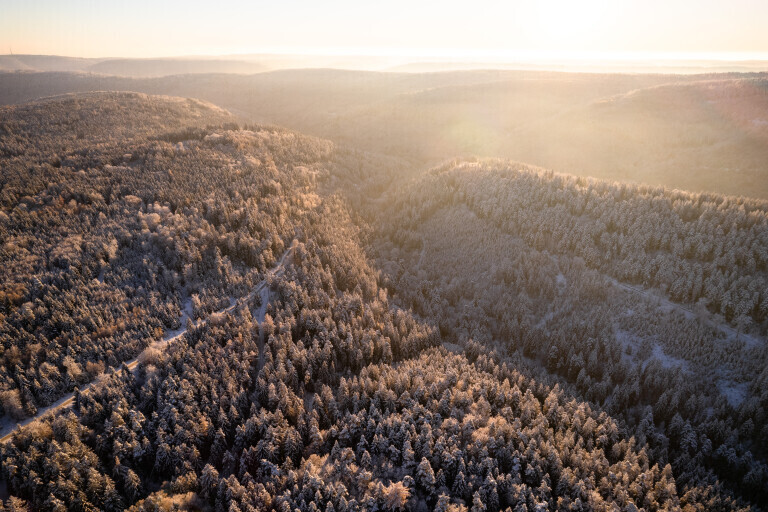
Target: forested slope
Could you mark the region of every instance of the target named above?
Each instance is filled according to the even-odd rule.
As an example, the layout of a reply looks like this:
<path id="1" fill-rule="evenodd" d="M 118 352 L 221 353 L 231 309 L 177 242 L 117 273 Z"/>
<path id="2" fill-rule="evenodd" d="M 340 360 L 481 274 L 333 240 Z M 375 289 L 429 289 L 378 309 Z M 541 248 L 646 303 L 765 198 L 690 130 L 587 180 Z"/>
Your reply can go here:
<path id="1" fill-rule="evenodd" d="M 232 122 L 232 117 L 214 106 L 196 101 L 111 93 L 60 98 L 4 110 L 0 131 L 3 173 L 0 200 L 1 266 L 6 270 L 0 286 L 0 413 L 17 418 L 34 414 L 37 406 L 45 405 L 109 368 L 133 357 L 166 330 L 178 327 L 181 310 L 189 304 L 193 319 L 228 304 L 230 297 L 243 296 L 282 253 L 296 227 L 288 220 L 307 199 L 299 192 L 315 179 L 304 163 L 321 161 L 331 148 L 327 143 L 278 131 L 239 132 L 235 135 L 203 130 L 205 126 Z"/>
<path id="2" fill-rule="evenodd" d="M 442 336 L 459 341 L 469 339 L 509 354 L 518 365 L 549 382 L 559 382 L 571 392 L 622 419 L 642 445 L 647 442 L 652 461 L 670 461 L 684 482 L 723 480 L 762 502 L 766 499 L 768 428 L 766 424 L 768 348 L 766 337 L 768 204 L 763 201 L 709 194 L 697 194 L 572 177 L 506 161 L 455 161 L 394 186 L 375 202 L 360 202 L 362 212 L 377 225 L 371 236 L 380 268 L 399 302 L 438 324 Z"/>
<path id="3" fill-rule="evenodd" d="M 79 361 L 104 361 L 128 343 L 137 350 L 178 318 L 184 296 L 209 321 L 193 326 L 163 353 L 149 351 L 135 373 L 121 368 L 102 378 L 86 395 L 77 393 L 74 410 L 24 426 L 0 450 L 0 469 L 11 496 L 6 508 L 42 510 L 474 510 L 732 510 L 748 505 L 708 478 L 678 484 L 676 470 L 628 435 L 607 413 L 574 397 L 574 391 L 538 380 L 528 367 L 515 368 L 484 346 L 469 341 L 461 327 L 445 333 L 446 323 L 419 306 L 423 319 L 412 311 L 400 289 L 398 303 L 389 299 L 384 277 L 366 256 L 365 243 L 379 226 L 369 226 L 339 190 L 379 193 L 402 169 L 395 160 L 338 148 L 331 143 L 279 130 L 195 124 L 181 131 L 99 141 L 101 131 L 82 134 L 87 156 L 67 154 L 69 132 L 89 124 L 99 102 L 127 105 L 134 112 L 160 110 L 185 102 L 113 94 L 76 97 L 68 109 L 75 119 L 58 141 L 55 128 L 49 131 L 51 142 L 35 153 L 38 165 L 13 164 L 17 176 L 40 177 L 23 201 L 24 179 L 17 179 L 4 207 L 3 248 L 23 247 L 26 264 L 2 278 L 17 285 L 19 297 L 4 304 L 3 320 L 10 331 L 2 340 L 6 375 L 4 396 L 20 395 L 23 407 L 36 402 L 41 369 L 57 368 L 63 388 Z M 256 313 L 264 304 L 242 303 L 226 314 L 208 314 L 223 300 L 247 294 L 288 244 L 296 246 L 283 274 L 267 279 L 271 292 L 263 322 Z M 89 330 L 122 320 L 138 307 L 136 329 L 129 322 L 102 336 Z M 36 117 L 42 118 L 64 98 L 40 104 Z M 73 233 L 83 238 L 68 247 L 64 261 L 58 249 Z M 467 347 L 454 354 L 440 344 L 456 340 Z M 186 107 L 164 116 L 184 125 Z M 80 195 L 100 193 L 86 202 Z M 110 235 L 118 248 L 110 253 Z"/>

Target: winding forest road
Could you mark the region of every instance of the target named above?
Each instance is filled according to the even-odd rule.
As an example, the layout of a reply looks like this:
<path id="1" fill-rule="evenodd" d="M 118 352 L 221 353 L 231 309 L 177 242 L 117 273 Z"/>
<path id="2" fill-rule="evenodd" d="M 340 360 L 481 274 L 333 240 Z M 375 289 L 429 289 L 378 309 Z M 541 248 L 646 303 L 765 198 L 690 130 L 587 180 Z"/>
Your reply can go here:
<path id="1" fill-rule="evenodd" d="M 0 445 L 10 440 L 17 429 L 27 425 L 48 414 L 57 414 L 71 407 L 74 403 L 74 393 L 69 393 L 50 405 L 39 409 L 37 414 L 18 423 L 5 422 L 0 424 Z M 259 309 L 258 323 L 263 321 L 269 296 L 269 290 L 266 284 L 269 279 L 265 278 L 245 297 L 232 301 L 229 306 L 213 313 L 207 319 L 198 321 L 194 327 L 204 325 L 212 315 L 225 313 L 233 311 L 238 304 L 250 301 L 258 294 L 266 290 L 266 293 L 262 295 L 262 303 Z M 180 338 L 187 332 L 186 321 L 189 317 L 185 307 L 181 318 L 182 328 L 169 332 L 159 341 L 152 344 L 148 347 L 161 350 Z M 283 254 L 280 259 L 273 268 L 269 270 L 267 276 L 280 276 L 284 271 L 286 261 L 292 254 L 296 244 L 292 244 Z M 147 348 L 134 359 L 124 362 L 128 369 L 135 373 L 143 354 L 147 351 Z M 81 395 L 87 393 L 91 386 L 99 381 L 102 375 L 80 388 Z M 262 358 L 263 347 L 260 346 L 259 358 Z"/>

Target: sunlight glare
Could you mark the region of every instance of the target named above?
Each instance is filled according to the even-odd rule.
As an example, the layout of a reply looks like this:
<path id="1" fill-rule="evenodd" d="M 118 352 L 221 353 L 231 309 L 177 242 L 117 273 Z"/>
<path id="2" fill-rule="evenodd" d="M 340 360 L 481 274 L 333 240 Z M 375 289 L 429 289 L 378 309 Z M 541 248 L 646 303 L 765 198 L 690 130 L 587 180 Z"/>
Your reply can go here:
<path id="1" fill-rule="evenodd" d="M 535 22 L 536 30 L 547 47 L 552 48 L 566 49 L 575 47 L 583 49 L 600 36 L 604 28 L 604 23 L 616 15 L 619 3 L 602 0 L 586 0 L 582 1 L 564 0 L 543 0 L 531 4 L 534 11 L 531 17 Z"/>

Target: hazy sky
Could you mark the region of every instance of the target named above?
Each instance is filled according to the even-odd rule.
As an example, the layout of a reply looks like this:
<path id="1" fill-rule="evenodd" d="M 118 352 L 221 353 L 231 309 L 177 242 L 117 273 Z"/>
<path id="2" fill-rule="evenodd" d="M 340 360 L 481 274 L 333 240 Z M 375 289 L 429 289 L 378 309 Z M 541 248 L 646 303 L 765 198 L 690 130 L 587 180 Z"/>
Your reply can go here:
<path id="1" fill-rule="evenodd" d="M 673 52 L 677 54 L 738 52 L 744 59 L 768 52 L 768 0 L 478 0 L 448 1 L 393 0 L 374 2 L 363 0 L 316 0 L 170 1 L 152 0 L 112 1 L 75 0 L 0 0 L 0 53 L 25 53 L 96 57 L 113 56 L 137 57 L 272 52 L 341 53 L 458 56 L 491 56 L 603 54 Z"/>

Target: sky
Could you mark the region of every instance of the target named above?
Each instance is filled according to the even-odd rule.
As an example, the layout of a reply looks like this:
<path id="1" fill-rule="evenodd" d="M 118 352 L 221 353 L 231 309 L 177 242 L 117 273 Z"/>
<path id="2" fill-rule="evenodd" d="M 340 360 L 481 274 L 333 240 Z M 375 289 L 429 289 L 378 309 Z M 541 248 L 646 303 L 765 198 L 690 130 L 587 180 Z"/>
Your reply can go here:
<path id="1" fill-rule="evenodd" d="M 225 0 L 201 2 L 150 0 L 115 1 L 73 0 L 0 0 L 0 53 L 45 54 L 85 57 L 145 57 L 279 53 L 421 56 L 506 59 L 548 57 L 670 56 L 678 59 L 696 56 L 732 59 L 765 59 L 768 53 L 768 1 L 762 0 L 390 0 L 381 3 L 363 0 Z"/>

